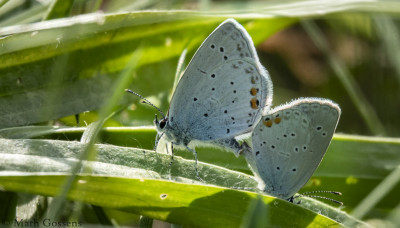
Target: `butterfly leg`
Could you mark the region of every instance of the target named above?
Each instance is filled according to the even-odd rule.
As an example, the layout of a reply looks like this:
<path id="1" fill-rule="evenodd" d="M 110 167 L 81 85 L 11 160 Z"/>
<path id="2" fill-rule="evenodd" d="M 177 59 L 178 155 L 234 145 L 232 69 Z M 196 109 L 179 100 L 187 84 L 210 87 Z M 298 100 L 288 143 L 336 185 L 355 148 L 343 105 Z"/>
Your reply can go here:
<path id="1" fill-rule="evenodd" d="M 80 124 L 80 115 L 79 114 L 75 114 L 75 118 L 77 126 L 78 128 Z"/>
<path id="2" fill-rule="evenodd" d="M 289 202 L 294 203 L 294 197 L 292 196 L 286 200 Z"/>
<path id="3" fill-rule="evenodd" d="M 236 139 L 232 138 L 228 138 L 230 139 L 222 139 L 214 141 L 217 142 L 215 143 L 226 148 L 234 152 L 237 158 L 238 157 L 240 153 L 242 148 L 240 144 L 238 143 Z"/>
<path id="4" fill-rule="evenodd" d="M 240 155 L 244 156 L 246 160 L 249 165 L 250 169 L 252 170 L 254 174 L 258 173 L 257 170 L 253 169 L 253 167 L 256 167 L 256 161 L 254 155 L 252 153 L 252 149 L 245 141 L 241 146 L 241 148 L 239 152 L 239 156 Z"/>
<path id="5" fill-rule="evenodd" d="M 291 202 L 291 203 L 300 205 L 301 203 L 301 199 L 296 202 L 295 201 L 296 198 L 302 197 L 302 196 L 300 193 L 299 195 L 293 196 L 292 196 L 286 200 L 289 202 Z"/>
<path id="6" fill-rule="evenodd" d="M 239 155 L 244 155 L 245 157 L 247 153 L 251 153 L 252 149 L 248 144 L 247 142 L 243 142 L 241 146 L 240 147 L 239 151 Z"/>
<path id="7" fill-rule="evenodd" d="M 173 149 L 173 145 L 171 142 L 171 157 L 170 162 L 168 166 L 169 177 L 170 181 L 172 179 L 171 174 L 172 169 L 172 165 L 174 161 L 174 154 Z M 168 152 L 168 146 L 166 143 L 166 149 Z"/>
<path id="8" fill-rule="evenodd" d="M 186 149 L 190 151 L 194 154 L 195 158 L 195 168 L 196 176 L 198 180 L 203 182 L 203 181 L 199 174 L 198 169 L 198 163 L 197 152 L 193 149 L 192 149 L 185 145 Z"/>

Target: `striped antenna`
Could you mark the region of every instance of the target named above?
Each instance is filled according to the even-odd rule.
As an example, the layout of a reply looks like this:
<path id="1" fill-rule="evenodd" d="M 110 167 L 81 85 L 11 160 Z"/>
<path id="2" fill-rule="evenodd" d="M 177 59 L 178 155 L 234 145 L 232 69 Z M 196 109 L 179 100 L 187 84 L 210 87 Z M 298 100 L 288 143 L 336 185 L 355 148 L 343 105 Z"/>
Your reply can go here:
<path id="1" fill-rule="evenodd" d="M 137 96 L 143 100 L 142 103 L 147 104 L 153 107 L 162 115 L 163 119 L 165 119 L 165 115 L 164 114 L 160 109 L 145 98 L 141 95 L 129 89 L 125 89 L 125 92 L 128 92 L 133 94 Z"/>
<path id="2" fill-rule="evenodd" d="M 290 202 L 293 202 L 295 198 L 297 198 L 305 196 L 312 198 L 315 198 L 327 200 L 338 204 L 341 205 L 343 205 L 343 202 L 335 200 L 331 198 L 326 197 L 317 195 L 311 195 L 309 194 L 322 193 L 327 193 L 337 195 L 342 195 L 342 193 L 335 191 L 309 191 L 311 192 L 299 193 L 299 195 L 293 196 L 290 198 L 289 199 Z"/>

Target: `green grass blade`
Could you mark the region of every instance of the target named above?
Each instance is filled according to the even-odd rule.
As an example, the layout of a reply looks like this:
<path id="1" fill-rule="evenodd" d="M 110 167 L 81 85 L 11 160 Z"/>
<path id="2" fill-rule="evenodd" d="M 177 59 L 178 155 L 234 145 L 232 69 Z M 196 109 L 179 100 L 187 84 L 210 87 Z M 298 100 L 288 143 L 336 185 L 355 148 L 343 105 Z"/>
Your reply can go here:
<path id="1" fill-rule="evenodd" d="M 47 11 L 45 16 L 44 16 L 43 20 L 49 20 L 66 17 L 70 15 L 69 14 L 73 5 L 74 1 L 75 0 L 53 0 Z"/>
<path id="2" fill-rule="evenodd" d="M 172 94 L 173 95 L 177 85 L 186 67 L 184 64 L 187 52 L 187 49 L 184 49 L 182 52 L 182 53 L 179 58 L 175 75 L 174 80 L 172 93 L 171 91 L 168 101 L 170 102 L 172 98 Z"/>
<path id="3" fill-rule="evenodd" d="M 368 127 L 371 133 L 375 135 L 385 134 L 385 130 L 375 111 L 355 81 L 353 77 L 343 62 L 336 56 L 330 51 L 327 41 L 323 37 L 322 33 L 319 29 L 314 22 L 308 21 L 302 21 L 302 25 L 316 45 L 324 54 L 328 59 L 329 63 L 339 79 L 342 83 L 350 97 L 360 113 L 365 123 Z"/>
<path id="4" fill-rule="evenodd" d="M 249 2 L 251 3 L 243 2 L 225 2 L 214 4 L 214 9 L 219 9 L 212 11 L 205 11 L 209 14 L 213 15 L 218 14 L 218 15 L 225 14 L 243 14 L 247 13 L 266 16 L 285 15 L 291 17 L 305 18 L 325 16 L 338 13 L 358 12 L 367 13 L 384 13 L 394 15 L 399 15 L 400 11 L 400 3 L 395 0 L 381 1 L 359 0 L 337 1 L 332 1 L 326 0 L 318 1 L 319 4 L 312 0 L 308 0 L 294 1 L 288 0 L 287 1 Z"/>
<path id="5" fill-rule="evenodd" d="M 27 139 L 17 140 L 0 139 L 0 170 L 4 170 L 0 173 L 5 178 L 12 176 L 18 176 L 26 178 L 30 180 L 35 176 L 40 179 L 42 174 L 51 175 L 60 175 L 69 174 L 59 179 L 60 188 L 70 176 L 71 168 L 76 166 L 80 161 L 79 158 L 86 145 L 78 142 L 69 142 L 53 140 L 31 140 Z M 135 178 L 139 180 L 154 180 L 169 179 L 169 171 L 168 167 L 170 160 L 170 156 L 140 149 L 134 149 L 100 144 L 95 146 L 98 152 L 98 161 L 82 161 L 82 167 L 81 172 L 86 172 L 86 167 L 90 167 L 90 173 L 97 175 L 104 175 L 122 178 Z M 200 162 L 198 166 L 201 177 L 208 184 L 222 186 L 232 188 L 251 188 L 255 189 L 257 182 L 250 176 L 213 165 L 211 165 Z M 202 192 L 203 187 L 208 186 L 197 185 L 190 187 L 193 183 L 198 183 L 194 169 L 194 161 L 190 160 L 186 160 L 176 156 L 171 172 L 171 177 L 176 183 L 167 181 L 168 185 L 173 185 L 179 182 L 189 184 L 188 188 L 191 189 L 203 186 L 195 191 Z M 303 198 L 301 206 L 313 211 L 320 211 L 322 206 L 329 208 L 322 210 L 324 215 L 333 218 L 337 221 L 347 221 L 348 217 L 345 213 L 334 209 L 317 201 L 311 199 Z M 11 189 L 4 186 L 4 182 L 0 180 L 0 186 L 7 190 L 14 191 L 27 191 L 34 194 L 47 194 L 30 191 L 31 187 L 21 185 L 18 190 L 13 188 Z M 137 191 L 143 191 L 143 186 L 138 186 Z M 108 207 L 108 204 L 95 204 L 95 205 Z M 59 194 L 57 187 L 52 194 Z M 46 190 L 47 184 L 40 181 Z M 114 183 L 110 183 L 110 187 L 114 186 Z M 244 214 L 246 207 L 242 209 Z M 69 194 L 75 190 L 70 190 Z M 107 184 L 103 182 L 102 186 Z M 268 210 L 274 210 L 269 207 Z M 293 213 L 288 211 L 284 213 Z M 89 203 L 94 203 L 92 202 L 83 201 Z M 142 215 L 149 215 L 145 213 Z M 151 217 L 158 219 L 158 217 Z"/>
<path id="6" fill-rule="evenodd" d="M 220 17 L 206 17 L 196 16 L 183 12 L 139 12 L 107 15 L 99 14 L 91 14 L 75 17 L 41 22 L 29 25 L 0 28 L 0 35 L 14 34 L 2 38 L 0 50 L 0 106 L 5 107 L 0 112 L 0 128 L 33 124 L 100 108 L 110 91 L 109 86 L 117 75 L 124 69 L 133 51 L 141 44 L 143 49 L 143 54 L 138 66 L 153 64 L 170 58 L 179 56 L 184 48 L 192 50 L 197 47 L 203 40 L 224 18 Z M 132 90 L 145 92 L 144 96 L 167 90 L 170 86 L 173 74 L 165 75 L 153 71 L 150 75 L 146 73 L 135 79 Z M 259 42 L 275 32 L 293 22 L 293 19 L 241 19 L 243 24 L 249 23 L 249 32 L 254 34 L 254 42 Z M 160 88 L 149 86 L 148 79 L 152 77 L 152 81 L 163 80 L 168 81 Z M 126 104 L 128 98 L 118 103 Z M 260 29 L 267 25 L 268 29 Z M 163 16 L 163 21 L 158 20 Z M 167 45 L 166 40 L 171 40 Z"/>
<path id="7" fill-rule="evenodd" d="M 381 15 L 379 16 L 375 16 L 374 19 L 376 25 L 376 29 L 378 30 L 377 34 L 381 39 L 387 54 L 390 57 L 388 58 L 395 70 L 398 82 L 400 85 L 400 43 L 399 30 L 394 23 L 392 19 L 385 15 Z"/>
<path id="8" fill-rule="evenodd" d="M 80 201 L 91 204 L 141 214 L 153 218 L 169 222 L 188 226 L 205 227 L 238 227 L 251 201 L 256 198 L 258 194 L 220 188 L 211 186 L 195 185 L 156 180 L 149 180 L 103 176 L 79 176 L 68 195 L 69 199 Z M 266 221 L 268 226 L 295 226 L 308 227 L 339 226 L 339 224 L 332 220 L 294 204 L 265 196 L 261 196 L 270 214 L 271 220 Z M 41 175 L 31 174 L 0 176 L 0 184 L 3 188 L 14 191 L 21 191 L 50 196 L 54 196 L 67 176 L 61 175 Z M 360 224 L 357 220 L 351 219 L 353 223 Z M 348 218 L 341 215 L 339 219 Z M 314 205 L 314 207 L 321 207 L 321 205 Z M 335 210 L 326 208 L 323 210 Z M 289 215 L 292 219 L 286 219 Z M 212 217 L 214 219 L 206 219 Z"/>
<path id="9" fill-rule="evenodd" d="M 359 136 L 343 134 L 335 134 L 332 142 L 320 166 L 316 171 L 315 176 L 348 177 L 378 179 L 383 180 L 389 173 L 395 169 L 400 162 L 400 158 L 396 155 L 400 148 L 400 139 L 396 138 Z M 156 132 L 154 127 L 109 127 L 102 130 L 101 142 L 121 146 L 141 148 L 151 150 L 153 149 Z M 38 127 L 22 127 L 0 130 L 0 136 L 12 138 L 27 137 L 32 132 L 33 136 L 38 137 L 51 139 L 74 140 L 80 140 L 83 132 L 85 128 L 65 128 L 53 127 L 51 132 L 48 127 L 36 126 Z M 248 169 L 247 164 L 239 162 L 245 159 L 241 157 L 237 158 L 232 154 L 219 149 L 203 146 L 199 146 L 199 160 L 213 164 L 243 171 Z M 189 159 L 193 159 L 193 155 L 190 152 L 180 151 L 176 153 Z M 45 134 L 41 135 L 41 130 L 45 130 Z M 341 169 L 336 168 L 341 164 Z"/>
<path id="10" fill-rule="evenodd" d="M 390 213 L 387 217 L 386 219 L 391 222 L 393 223 L 391 224 L 400 224 L 400 202 Z"/>
<path id="11" fill-rule="evenodd" d="M 240 227 L 243 228 L 259 228 L 266 227 L 268 220 L 272 220 L 270 219 L 272 218 L 265 216 L 270 214 L 267 212 L 267 208 L 263 202 L 261 197 L 257 197 L 256 199 L 253 199 L 249 206 L 247 211 L 243 219 Z"/>
<path id="12" fill-rule="evenodd" d="M 384 197 L 397 185 L 400 183 L 400 166 L 399 166 L 389 175 L 365 198 L 363 200 L 354 210 L 352 213 L 353 216 L 357 218 L 362 219 L 367 213 L 370 210 Z"/>
<path id="13" fill-rule="evenodd" d="M 15 213 L 17 205 L 17 193 L 14 192 L 2 191 L 0 193 L 0 204 L 2 205 L 0 208 L 0 220 L 3 226 L 6 222 L 10 224 L 15 218 Z"/>
<path id="14" fill-rule="evenodd" d="M 0 8 L 9 1 L 10 0 L 0 0 Z"/>
<path id="15" fill-rule="evenodd" d="M 381 181 L 395 169 L 400 162 L 399 157 L 397 154 L 400 149 L 400 140 L 396 138 L 372 137 L 345 135 L 343 134 L 336 134 L 322 162 L 307 185 L 300 192 L 319 190 L 334 190 L 342 192 L 343 196 L 337 199 L 344 202 L 348 207 L 354 207 Z M 114 127 L 112 128 L 103 128 L 100 140 L 109 144 L 153 150 L 156 132 L 153 127 Z M 216 148 L 208 147 L 197 147 L 199 160 L 208 163 L 251 174 L 245 161 L 242 157 L 237 158 L 231 153 Z M 50 139 L 80 140 L 83 132 L 85 128 L 54 128 L 54 132 L 44 136 Z M 7 129 L 3 129 L 0 133 L 3 137 L 8 136 L 12 138 L 20 135 L 24 137 L 30 134 L 29 131 L 37 137 L 44 138 L 34 133 L 43 131 L 41 126 L 28 128 L 26 127 Z M 389 208 L 395 206 L 390 198 L 396 195 L 395 191 L 390 193 L 379 207 Z M 189 152 L 176 150 L 175 154 L 184 158 L 192 160 L 194 155 Z M 109 155 L 111 156 L 124 158 L 124 154 Z"/>
<path id="16" fill-rule="evenodd" d="M 152 228 L 153 226 L 152 227 L 153 223 L 153 219 L 150 218 L 145 216 L 141 216 L 140 219 L 140 223 L 139 227 L 142 228 Z"/>
<path id="17" fill-rule="evenodd" d="M 42 19 L 46 12 L 47 6 L 50 2 L 32 2 L 32 7 L 18 14 L 12 14 L 5 18 L 4 20 L 0 21 L 0 27 L 10 26 L 18 24 L 19 25 L 36 22 L 36 21 L 40 21 Z M 13 10 L 14 6 L 15 8 L 19 7 L 23 8 L 24 3 L 29 5 L 30 4 L 25 1 L 21 1 L 15 0 L 14 1 L 10 1 L 1 8 L 0 9 L 0 15 L 8 13 L 7 12 L 7 10 Z M 2 8 L 6 12 L 1 12 L 3 11 Z"/>
<path id="18" fill-rule="evenodd" d="M 53 221 L 61 215 L 62 207 L 65 203 L 66 196 L 72 186 L 72 184 L 76 177 L 76 175 L 82 168 L 82 160 L 86 160 L 91 161 L 95 160 L 97 156 L 97 152 L 95 148 L 93 148 L 94 144 L 97 140 L 97 136 L 105 121 L 107 117 L 112 111 L 113 105 L 119 101 L 123 95 L 123 88 L 127 86 L 132 81 L 134 77 L 130 75 L 135 73 L 134 71 L 141 56 L 141 49 L 139 48 L 132 56 L 127 67 L 127 69 L 123 71 L 113 87 L 117 91 L 112 94 L 110 98 L 106 100 L 105 104 L 101 110 L 99 116 L 99 120 L 87 128 L 88 133 L 82 135 L 86 136 L 80 141 L 84 143 L 85 147 L 79 158 L 79 162 L 75 165 L 71 171 L 72 175 L 68 177 L 63 186 L 62 190 L 59 195 L 52 202 L 49 208 L 48 213 L 48 218 Z M 85 171 L 91 172 L 91 166 L 86 167 Z"/>

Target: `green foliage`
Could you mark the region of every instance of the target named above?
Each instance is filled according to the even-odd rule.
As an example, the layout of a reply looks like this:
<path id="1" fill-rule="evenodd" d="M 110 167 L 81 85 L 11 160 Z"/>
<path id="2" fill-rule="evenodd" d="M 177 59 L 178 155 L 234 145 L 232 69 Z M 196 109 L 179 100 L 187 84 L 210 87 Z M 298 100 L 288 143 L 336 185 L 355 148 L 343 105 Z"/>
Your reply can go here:
<path id="1" fill-rule="evenodd" d="M 195 226 L 215 227 L 236 226 L 241 223 L 242 218 L 249 204 L 256 198 L 258 194 L 226 188 L 256 187 L 257 182 L 250 176 L 205 163 L 199 164 L 199 171 L 207 185 L 196 181 L 192 160 L 187 160 L 177 157 L 170 173 L 168 167 L 170 160 L 170 155 L 156 153 L 152 151 L 98 144 L 96 148 L 98 152 L 97 162 L 83 161 L 81 173 L 75 177 L 72 185 L 67 195 L 68 199 L 80 201 L 91 204 L 140 214 L 170 222 Z M 50 140 L 39 140 L 21 139 L 17 140 L 1 139 L 0 144 L 2 157 L 7 161 L 1 164 L 1 170 L 8 170 L 0 176 L 0 182 L 3 188 L 9 191 L 24 192 L 48 196 L 56 196 L 64 190 L 65 182 L 70 176 L 66 175 L 79 161 L 80 154 L 86 149 L 86 144 L 77 142 Z M 265 221 L 268 226 L 282 224 L 286 226 L 297 224 L 304 226 L 311 224 L 321 226 L 336 223 L 318 213 L 334 218 L 338 222 L 350 224 L 359 222 L 339 211 L 317 201 L 303 199 L 302 205 L 297 205 L 278 199 L 263 195 L 263 201 L 269 209 L 262 211 L 271 220 Z M 281 219 L 291 214 L 292 220 Z M 5 148 L 16 153 L 7 153 Z M 307 206 L 310 210 L 305 209 L 300 206 Z M 320 210 L 324 211 L 319 213 L 313 212 Z"/>
<path id="2" fill-rule="evenodd" d="M 224 1 L 217 3 L 203 1 L 199 11 L 175 10 L 170 8 L 186 9 L 183 0 L 169 5 L 169 1 L 52 1 L 47 3 L 20 0 L 10 1 L 2 0 L 0 5 L 0 206 L 1 221 L 12 222 L 15 217 L 30 219 L 50 218 L 55 221 L 64 221 L 91 223 L 109 226 L 151 224 L 151 218 L 190 227 L 285 227 L 368 226 L 359 219 L 378 219 L 380 225 L 398 225 L 399 186 L 400 140 L 396 138 L 356 135 L 365 134 L 400 136 L 398 113 L 400 106 L 398 58 L 399 54 L 397 17 L 400 13 L 399 3 L 394 1 L 375 2 L 351 1 L 347 2 L 327 1 L 318 5 L 313 1 L 263 3 L 248 1 L 244 3 Z M 331 98 L 341 105 L 343 112 L 338 130 L 350 134 L 336 134 L 321 164 L 309 182 L 300 192 L 319 190 L 333 190 L 343 192 L 342 197 L 332 197 L 345 203 L 343 208 L 329 202 L 324 203 L 305 197 L 298 198 L 301 204 L 294 204 L 256 192 L 257 182 L 252 176 L 244 159 L 217 148 L 199 147 L 199 172 L 204 182 L 200 182 L 195 178 L 193 155 L 187 151 L 176 151 L 172 166 L 170 155 L 152 152 L 156 131 L 149 127 L 156 111 L 152 108 L 141 104 L 136 97 L 124 93 L 123 88 L 129 88 L 141 94 L 164 111 L 168 109 L 169 98 L 173 88 L 179 55 L 188 56 L 181 63 L 185 66 L 196 49 L 215 27 L 225 19 L 232 17 L 236 19 L 248 30 L 257 46 L 260 58 L 269 71 L 274 85 L 274 105 L 301 96 L 319 96 Z M 352 43 L 366 44 L 377 43 L 383 48 L 366 48 L 364 52 L 374 57 L 367 59 L 335 49 L 335 45 Z M 295 33 L 292 37 L 284 32 L 299 29 L 295 22 L 310 18 L 317 20 L 317 24 L 307 21 L 299 23 L 311 37 L 317 49 Z M 300 64 L 311 78 L 319 68 L 321 78 L 308 79 L 295 66 Z M 320 52 L 319 67 L 314 68 L 310 56 Z M 376 79 L 381 71 L 386 77 L 380 81 Z M 381 62 L 374 60 L 375 55 L 384 58 Z M 79 127 L 70 127 L 77 125 L 75 115 L 79 115 Z M 381 104 L 386 98 L 393 103 Z M 95 12 L 98 8 L 108 13 Z M 270 41 L 262 42 L 274 34 Z M 216 12 L 207 9 L 224 9 Z"/>

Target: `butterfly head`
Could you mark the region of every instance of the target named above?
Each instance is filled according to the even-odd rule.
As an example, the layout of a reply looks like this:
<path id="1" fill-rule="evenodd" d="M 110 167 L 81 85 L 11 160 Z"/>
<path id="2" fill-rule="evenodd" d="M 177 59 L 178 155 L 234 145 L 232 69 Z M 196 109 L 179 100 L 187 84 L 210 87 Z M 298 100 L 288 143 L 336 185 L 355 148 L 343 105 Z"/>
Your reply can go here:
<path id="1" fill-rule="evenodd" d="M 156 127 L 158 132 L 163 132 L 165 131 L 168 124 L 168 117 L 163 117 L 162 119 L 158 120 L 157 115 L 156 113 L 154 123 Z"/>

